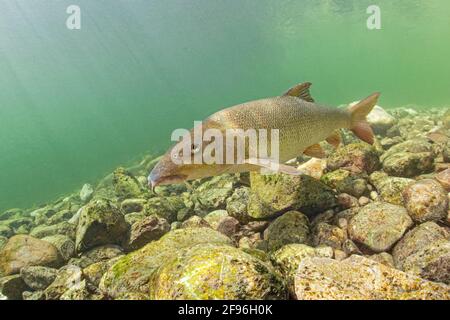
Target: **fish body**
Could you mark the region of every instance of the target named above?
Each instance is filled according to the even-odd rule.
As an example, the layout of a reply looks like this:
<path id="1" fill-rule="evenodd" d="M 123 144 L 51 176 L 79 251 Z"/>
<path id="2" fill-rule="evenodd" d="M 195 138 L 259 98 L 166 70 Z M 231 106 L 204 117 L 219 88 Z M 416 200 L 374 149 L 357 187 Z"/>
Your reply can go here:
<path id="1" fill-rule="evenodd" d="M 375 93 L 357 104 L 346 109 L 325 107 L 315 103 L 309 93 L 310 83 L 302 83 L 291 88 L 284 94 L 280 96 L 252 101 L 223 109 L 211 115 L 202 122 L 200 127 L 194 128 L 186 134 L 186 138 L 175 144 L 162 158 L 149 175 L 149 185 L 153 188 L 158 185 L 176 183 L 226 173 L 233 173 L 251 171 L 271 167 L 272 163 L 267 163 L 253 157 L 256 148 L 247 142 L 245 146 L 244 162 L 230 164 L 224 161 L 217 163 L 195 163 L 194 159 L 197 153 L 210 147 L 211 141 L 201 141 L 195 144 L 195 132 L 200 130 L 203 134 L 212 128 L 224 136 L 231 129 L 250 130 L 265 130 L 268 134 L 268 144 L 272 146 L 272 140 L 268 133 L 276 129 L 278 133 L 278 170 L 288 174 L 300 174 L 292 167 L 283 164 L 303 153 L 319 157 L 324 154 L 317 142 L 326 140 L 335 145 L 339 144 L 339 136 L 336 132 L 337 129 L 346 128 L 353 130 L 357 136 L 369 143 L 373 143 L 373 133 L 365 118 L 377 101 L 379 94 Z M 191 154 L 189 163 L 181 163 L 174 161 L 180 150 L 190 150 Z M 217 157 L 224 160 L 227 155 L 224 154 Z M 225 146 L 231 141 L 223 141 Z"/>

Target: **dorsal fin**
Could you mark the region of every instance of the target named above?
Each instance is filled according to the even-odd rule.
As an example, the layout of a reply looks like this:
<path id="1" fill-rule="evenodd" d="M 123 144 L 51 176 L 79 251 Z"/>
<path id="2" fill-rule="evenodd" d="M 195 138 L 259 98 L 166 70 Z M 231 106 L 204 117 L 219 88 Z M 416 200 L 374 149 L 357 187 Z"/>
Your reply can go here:
<path id="1" fill-rule="evenodd" d="M 303 83 L 298 84 L 291 88 L 285 93 L 283 95 L 293 96 L 309 102 L 314 102 L 314 100 L 311 96 L 309 90 L 309 89 L 312 84 L 313 83 L 307 82 Z"/>

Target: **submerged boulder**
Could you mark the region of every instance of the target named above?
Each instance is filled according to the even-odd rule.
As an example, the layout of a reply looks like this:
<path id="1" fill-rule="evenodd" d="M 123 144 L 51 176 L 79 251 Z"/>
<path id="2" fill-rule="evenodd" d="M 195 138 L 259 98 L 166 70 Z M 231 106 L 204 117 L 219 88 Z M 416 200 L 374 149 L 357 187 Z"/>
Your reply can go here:
<path id="1" fill-rule="evenodd" d="M 426 300 L 430 299 L 443 300 L 450 300 L 450 287 L 444 284 L 430 282 L 387 266 L 372 260 L 357 255 L 353 255 L 345 260 L 339 261 L 327 258 L 306 258 L 301 262 L 295 278 L 295 291 L 297 299 L 304 300 L 315 300 L 319 299 L 328 300 L 406 300 L 415 299 Z"/>
<path id="2" fill-rule="evenodd" d="M 29 288 L 25 283 L 20 275 L 11 275 L 4 277 L 0 278 L 0 293 L 5 296 L 10 300 L 22 300 L 22 293 L 30 289 Z"/>
<path id="3" fill-rule="evenodd" d="M 94 193 L 94 191 L 93 187 L 89 184 L 84 184 L 80 192 L 79 196 L 82 202 L 85 203 L 86 203 L 91 200 L 92 197 Z"/>
<path id="4" fill-rule="evenodd" d="M 404 207 L 382 202 L 373 202 L 361 208 L 360 208 L 356 215 L 351 218 L 348 229 L 349 236 L 352 240 L 365 246 L 375 252 L 381 252 L 389 250 L 403 235 L 407 229 L 411 227 L 413 223 Z"/>
<path id="5" fill-rule="evenodd" d="M 390 177 L 385 173 L 381 171 L 375 171 L 370 176 L 370 182 L 374 185 L 377 190 L 383 201 L 393 204 L 398 205 L 403 205 L 403 192 L 409 184 L 413 183 L 414 179 L 395 177 Z"/>
<path id="6" fill-rule="evenodd" d="M 42 238 L 42 240 L 46 241 L 54 245 L 58 250 L 60 254 L 64 261 L 67 261 L 75 255 L 75 243 L 72 239 L 67 236 L 59 234 L 55 235 Z"/>
<path id="7" fill-rule="evenodd" d="M 39 266 L 29 266 L 21 269 L 20 274 L 25 283 L 32 289 L 37 291 L 46 289 L 55 279 L 58 271 L 57 269 Z"/>
<path id="8" fill-rule="evenodd" d="M 56 247 L 51 244 L 51 243 L 25 235 L 17 235 L 9 239 L 7 243 L 0 252 L 0 275 L 6 276 L 7 275 L 18 274 L 23 267 L 32 266 L 39 266 L 58 267 L 62 265 L 62 259 Z"/>
<path id="9" fill-rule="evenodd" d="M 170 223 L 176 221 L 178 212 L 186 208 L 182 197 L 178 196 L 171 196 L 167 197 L 156 197 L 150 198 L 144 206 L 143 210 L 146 215 L 157 215 L 165 219 Z"/>
<path id="10" fill-rule="evenodd" d="M 44 290 L 45 300 L 59 300 L 63 294 L 72 288 L 78 286 L 83 279 L 82 271 L 79 267 L 72 265 L 67 265 L 59 270 L 54 281 Z"/>
<path id="11" fill-rule="evenodd" d="M 125 246 L 129 250 L 136 250 L 142 247 L 149 242 L 157 240 L 170 230 L 170 226 L 166 219 L 153 215 L 141 220 L 133 224 L 131 228 L 129 237 Z"/>
<path id="12" fill-rule="evenodd" d="M 372 110 L 367 116 L 366 118 L 369 123 L 376 134 L 384 134 L 389 129 L 397 122 L 396 118 L 391 115 L 387 112 L 381 107 L 377 105 L 372 109 Z"/>
<path id="13" fill-rule="evenodd" d="M 192 198 L 194 199 L 196 208 L 196 213 L 202 216 L 216 209 L 225 209 L 226 205 L 226 200 L 232 195 L 233 191 L 236 186 L 238 182 L 238 177 L 235 175 L 225 174 L 223 175 L 217 176 L 203 183 L 195 189 Z"/>
<path id="14" fill-rule="evenodd" d="M 328 158 L 327 163 L 328 170 L 333 171 L 341 168 L 358 173 L 365 172 L 369 174 L 378 169 L 380 165 L 378 153 L 374 147 L 364 142 L 356 142 L 358 143 L 353 143 L 337 148 L 333 154 Z"/>
<path id="15" fill-rule="evenodd" d="M 262 219 L 271 217 L 280 212 L 288 210 L 299 210 L 308 214 L 321 212 L 329 208 L 336 206 L 337 204 L 334 192 L 324 184 L 314 178 L 304 175 L 294 176 L 283 174 L 274 174 L 264 175 L 255 172 L 251 172 L 250 177 L 251 189 L 248 204 L 248 214 L 253 218 Z"/>
<path id="16" fill-rule="evenodd" d="M 247 206 L 249 199 L 250 192 L 250 188 L 244 186 L 235 189 L 232 194 L 226 201 L 226 209 L 230 216 L 235 218 L 242 223 L 246 223 L 252 220 L 252 219 L 248 214 Z"/>
<path id="17" fill-rule="evenodd" d="M 116 196 L 120 199 L 133 198 L 138 198 L 143 193 L 143 189 L 141 185 L 137 179 L 129 172 L 123 168 L 117 168 L 114 172 L 112 182 Z"/>
<path id="18" fill-rule="evenodd" d="M 76 226 L 66 221 L 53 225 L 40 225 L 31 230 L 30 235 L 37 238 L 42 238 L 57 235 L 64 235 L 72 239 L 76 238 L 75 237 Z"/>
<path id="19" fill-rule="evenodd" d="M 119 208 L 110 201 L 105 199 L 98 199 L 92 201 L 87 205 L 82 208 L 76 232 L 76 248 L 77 252 L 81 252 L 97 246 L 108 244 L 122 244 L 126 237 L 129 229 L 129 225 L 126 222 L 123 214 Z"/>

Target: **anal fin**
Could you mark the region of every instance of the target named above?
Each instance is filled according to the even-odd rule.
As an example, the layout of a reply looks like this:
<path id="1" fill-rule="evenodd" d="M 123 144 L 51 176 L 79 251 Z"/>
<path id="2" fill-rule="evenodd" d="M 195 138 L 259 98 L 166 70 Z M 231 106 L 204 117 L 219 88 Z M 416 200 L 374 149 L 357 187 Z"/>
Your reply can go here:
<path id="1" fill-rule="evenodd" d="M 317 158 L 325 158 L 325 153 L 320 144 L 314 144 L 305 149 L 303 152 L 305 155 Z"/>
<path id="2" fill-rule="evenodd" d="M 326 139 L 327 142 L 336 148 L 341 144 L 341 136 L 339 130 L 336 130 L 328 137 Z"/>

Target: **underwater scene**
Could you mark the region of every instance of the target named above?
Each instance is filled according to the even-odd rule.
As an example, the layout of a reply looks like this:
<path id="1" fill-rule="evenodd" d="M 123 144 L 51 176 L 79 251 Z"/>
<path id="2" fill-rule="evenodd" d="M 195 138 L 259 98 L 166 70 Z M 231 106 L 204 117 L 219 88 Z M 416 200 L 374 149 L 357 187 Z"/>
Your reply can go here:
<path id="1" fill-rule="evenodd" d="M 55 1 L 1 0 L 0 9 L 0 300 L 450 300 L 450 2 L 446 0 L 169 0 L 87 0 Z"/>

